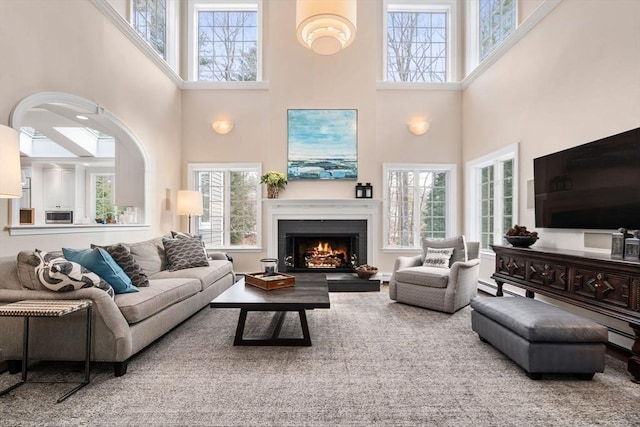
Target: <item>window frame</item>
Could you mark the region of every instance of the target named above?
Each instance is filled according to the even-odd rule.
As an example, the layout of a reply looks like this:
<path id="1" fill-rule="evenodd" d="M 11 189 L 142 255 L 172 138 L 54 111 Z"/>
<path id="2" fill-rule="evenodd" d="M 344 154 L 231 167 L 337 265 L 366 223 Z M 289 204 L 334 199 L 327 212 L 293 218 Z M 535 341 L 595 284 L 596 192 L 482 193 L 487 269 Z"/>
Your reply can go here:
<path id="1" fill-rule="evenodd" d="M 503 196 L 499 198 L 495 196 L 503 193 L 503 163 L 508 160 L 513 160 L 512 179 L 513 190 L 512 197 L 512 217 L 514 222 L 519 221 L 519 143 L 514 143 L 466 163 L 466 198 L 465 202 L 466 210 L 465 214 L 466 220 L 466 237 L 468 241 L 478 241 L 482 243 L 481 208 L 481 198 L 478 191 L 481 180 L 481 170 L 488 166 L 494 166 L 494 198 L 493 241 L 489 244 L 502 244 L 503 240 L 502 229 L 504 206 Z M 493 253 L 492 249 L 480 247 L 480 252 L 485 253 Z"/>
<path id="2" fill-rule="evenodd" d="M 178 0 L 165 0 L 165 53 L 164 57 L 149 43 L 147 39 L 140 34 L 135 27 L 133 20 L 134 14 L 134 1 L 129 1 L 129 23 L 137 35 L 148 44 L 150 48 L 174 70 L 179 70 L 179 29 Z"/>
<path id="3" fill-rule="evenodd" d="M 259 179 L 262 174 L 262 167 L 261 163 L 187 163 L 187 188 L 191 190 L 197 190 L 195 179 L 196 172 L 203 171 L 224 171 L 226 175 L 230 171 L 244 171 L 251 170 L 257 174 L 256 191 L 256 246 L 249 246 L 224 244 L 221 246 L 207 246 L 207 249 L 222 250 L 232 250 L 235 252 L 262 252 L 262 212 L 261 203 L 262 187 Z M 226 199 L 223 213 L 225 226 L 223 232 L 223 242 L 230 242 L 230 213 L 229 209 L 230 198 L 227 192 L 227 185 L 225 182 L 225 193 Z M 195 227 L 197 218 L 193 216 L 192 220 Z"/>
<path id="4" fill-rule="evenodd" d="M 414 245 L 410 247 L 408 246 L 392 246 L 388 244 L 389 232 L 385 224 L 388 224 L 390 204 L 389 199 L 388 172 L 444 172 L 447 174 L 446 187 L 446 226 L 445 237 L 455 236 L 458 232 L 457 207 L 458 194 L 457 183 L 457 164 L 451 164 L 407 163 L 383 163 L 383 170 L 382 178 L 383 186 L 383 198 L 382 215 L 383 219 L 382 252 L 409 252 L 413 253 L 418 250 L 422 250 L 422 239 L 420 233 L 419 221 L 414 221 Z M 414 215 L 419 216 L 420 209 L 416 209 L 414 205 Z M 416 197 L 413 202 L 416 203 L 418 199 Z"/>
<path id="5" fill-rule="evenodd" d="M 514 20 L 514 27 L 513 31 L 504 37 L 499 43 L 495 44 L 491 50 L 481 59 L 480 50 L 480 9 L 479 0 L 474 1 L 468 1 L 466 4 L 466 23 L 465 50 L 466 76 L 479 65 L 497 54 L 500 45 L 504 43 L 507 39 L 517 31 L 520 25 L 520 15 L 519 0 L 513 0 L 515 13 Z"/>
<path id="6" fill-rule="evenodd" d="M 381 25 L 382 41 L 382 75 L 382 82 L 391 85 L 431 85 L 435 84 L 440 85 L 457 82 L 458 70 L 458 61 L 457 57 L 458 47 L 458 6 L 456 0 L 383 0 L 382 21 Z M 447 66 L 446 78 L 444 82 L 409 82 L 393 81 L 388 79 L 388 53 L 387 49 L 388 37 L 388 12 L 445 12 L 447 15 L 447 53 L 446 68 Z"/>
<path id="7" fill-rule="evenodd" d="M 252 84 L 263 81 L 263 33 L 264 29 L 263 24 L 263 0 L 255 0 L 239 1 L 235 3 L 229 0 L 188 0 L 187 25 L 187 80 L 190 82 L 220 86 L 230 86 Z M 201 11 L 226 11 L 242 10 L 251 11 L 255 10 L 257 13 L 257 48 L 256 81 L 202 81 L 198 80 L 198 57 L 197 53 L 198 49 L 198 13 Z"/>

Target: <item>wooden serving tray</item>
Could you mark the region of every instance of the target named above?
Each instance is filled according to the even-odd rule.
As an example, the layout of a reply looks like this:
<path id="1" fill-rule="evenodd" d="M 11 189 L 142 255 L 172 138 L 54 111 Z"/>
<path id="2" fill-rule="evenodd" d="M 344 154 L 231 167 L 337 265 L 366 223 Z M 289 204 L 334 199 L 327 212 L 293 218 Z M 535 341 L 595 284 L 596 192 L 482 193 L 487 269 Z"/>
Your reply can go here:
<path id="1" fill-rule="evenodd" d="M 278 273 L 272 276 L 265 276 L 265 272 L 260 272 L 256 273 L 249 273 L 245 275 L 245 283 L 255 286 L 264 290 L 271 290 L 295 286 L 295 277 L 282 273 Z"/>

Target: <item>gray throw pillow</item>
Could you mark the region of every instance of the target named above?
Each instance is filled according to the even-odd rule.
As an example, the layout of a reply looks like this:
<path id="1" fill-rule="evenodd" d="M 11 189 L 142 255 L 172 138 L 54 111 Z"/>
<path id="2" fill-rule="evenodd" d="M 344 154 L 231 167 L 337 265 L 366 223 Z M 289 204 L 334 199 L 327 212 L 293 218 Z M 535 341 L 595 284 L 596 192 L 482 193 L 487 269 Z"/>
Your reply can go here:
<path id="1" fill-rule="evenodd" d="M 173 271 L 195 267 L 206 267 L 210 265 L 205 254 L 200 240 L 196 238 L 163 238 L 162 240 L 164 247 L 168 270 Z"/>
<path id="2" fill-rule="evenodd" d="M 455 262 L 468 260 L 467 255 L 466 242 L 464 236 L 456 236 L 456 237 L 440 239 L 423 239 L 423 257 L 426 253 L 428 248 L 436 248 L 440 249 L 445 248 L 453 248 L 453 253 L 449 261 L 449 267 Z"/>
<path id="3" fill-rule="evenodd" d="M 91 248 L 100 247 L 107 251 L 107 252 L 122 269 L 131 280 L 133 285 L 137 287 L 145 287 L 149 286 L 149 281 L 148 277 L 126 246 L 122 244 L 117 244 L 106 246 L 100 246 L 91 244 Z"/>
<path id="4" fill-rule="evenodd" d="M 428 247 L 426 251 L 425 257 L 423 265 L 427 267 L 443 268 L 448 269 L 450 265 L 449 266 L 450 259 L 453 253 L 453 248 L 436 248 Z"/>

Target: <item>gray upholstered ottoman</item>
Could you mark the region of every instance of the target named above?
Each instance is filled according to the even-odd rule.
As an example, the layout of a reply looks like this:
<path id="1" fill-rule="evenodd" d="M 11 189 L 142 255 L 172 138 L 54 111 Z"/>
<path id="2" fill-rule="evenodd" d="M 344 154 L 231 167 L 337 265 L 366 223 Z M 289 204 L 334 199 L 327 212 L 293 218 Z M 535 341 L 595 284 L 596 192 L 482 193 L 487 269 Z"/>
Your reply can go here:
<path id="1" fill-rule="evenodd" d="M 472 314 L 472 329 L 479 334 L 481 340 L 490 343 L 522 367 L 531 379 L 540 379 L 543 373 L 574 373 L 584 380 L 592 379 L 595 372 L 604 372 L 606 344 L 608 337 L 607 328 L 583 317 L 568 312 L 561 309 L 529 298 L 515 297 L 502 297 L 496 298 L 476 297 L 471 300 Z"/>

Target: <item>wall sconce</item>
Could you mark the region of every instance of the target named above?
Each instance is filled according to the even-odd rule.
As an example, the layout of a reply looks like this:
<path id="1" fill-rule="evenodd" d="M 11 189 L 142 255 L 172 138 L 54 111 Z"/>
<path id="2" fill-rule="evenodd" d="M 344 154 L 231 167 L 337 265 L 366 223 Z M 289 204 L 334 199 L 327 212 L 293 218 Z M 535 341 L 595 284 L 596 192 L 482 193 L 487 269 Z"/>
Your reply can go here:
<path id="1" fill-rule="evenodd" d="M 212 127 L 216 133 L 220 134 L 221 135 L 225 135 L 231 132 L 234 126 L 234 125 L 233 121 L 229 120 L 217 120 L 213 122 L 212 123 Z"/>
<path id="2" fill-rule="evenodd" d="M 0 124 L 0 159 L 2 159 L 2 168 L 0 168 L 0 198 L 22 198 L 22 190 L 19 140 L 18 132 L 14 129 Z"/>
<path id="3" fill-rule="evenodd" d="M 199 216 L 203 215 L 203 196 L 201 192 L 192 190 L 179 190 L 177 194 L 177 215 L 188 215 L 188 230 L 191 234 L 191 220 L 192 216 Z"/>
<path id="4" fill-rule="evenodd" d="M 357 0 L 296 0 L 296 32 L 299 42 L 304 46 L 321 55 L 332 55 L 349 46 L 354 41 L 356 30 Z"/>
<path id="5" fill-rule="evenodd" d="M 423 135 L 428 131 L 429 127 L 429 123 L 425 120 L 415 120 L 409 122 L 408 125 L 410 132 L 417 136 Z"/>

